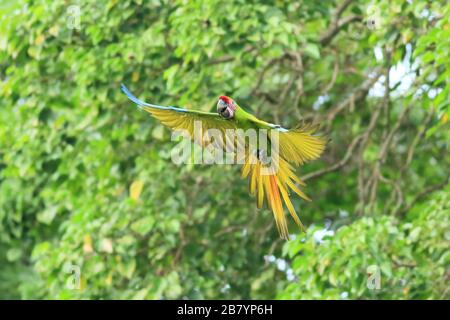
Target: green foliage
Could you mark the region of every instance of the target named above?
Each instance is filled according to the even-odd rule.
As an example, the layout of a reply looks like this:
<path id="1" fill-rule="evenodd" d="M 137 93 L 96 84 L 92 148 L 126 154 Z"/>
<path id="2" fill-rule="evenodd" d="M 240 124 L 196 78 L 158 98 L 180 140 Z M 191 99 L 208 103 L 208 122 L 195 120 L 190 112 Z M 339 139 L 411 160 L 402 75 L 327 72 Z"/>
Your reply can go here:
<path id="1" fill-rule="evenodd" d="M 336 18 L 339 1 L 171 1 L 110 0 L 90 1 L 17 1 L 0 1 L 0 231 L 0 298 L 92 299 L 231 298 L 340 298 L 345 291 L 349 298 L 448 298 L 448 232 L 448 186 L 445 190 L 450 161 L 448 153 L 449 4 L 444 1 L 354 1 Z M 340 164 L 355 137 L 367 132 L 373 118 L 375 126 L 341 166 L 311 178 L 305 191 L 314 199 L 310 204 L 292 197 L 304 223 L 322 225 L 328 220 L 335 235 L 320 245 L 313 242 L 314 228 L 310 228 L 305 243 L 292 222 L 290 230 L 298 239 L 284 245 L 279 239 L 269 210 L 257 210 L 237 166 L 175 165 L 169 155 L 176 142 L 170 141 L 170 133 L 148 115 L 137 111 L 119 90 L 122 81 L 146 101 L 211 111 L 218 95 L 227 94 L 265 120 L 291 126 L 303 119 L 320 121 L 332 140 L 323 158 L 300 169 L 306 175 Z M 393 79 L 389 103 L 379 94 L 368 95 L 369 88 L 359 87 L 378 72 L 406 62 L 413 66 L 414 82 L 402 92 L 400 79 Z M 366 290 L 366 268 L 370 263 L 382 266 L 382 291 L 376 292 Z M 267 259 L 272 256 L 290 263 L 296 278 L 293 283 Z M 70 288 L 73 266 L 80 268 L 80 290 Z M 375 29 L 367 27 L 367 20 L 376 12 L 382 19 Z M 340 28 L 328 39 L 324 35 L 336 25 Z M 392 131 L 392 136 L 385 155 L 380 154 Z M 374 56 L 375 47 L 384 53 L 380 59 Z M 415 267 L 394 266 L 398 263 L 415 263 Z M 407 116 L 400 118 L 405 107 L 412 106 Z M 137 183 L 144 187 L 130 190 Z M 405 280 L 403 288 L 396 281 Z"/>
<path id="2" fill-rule="evenodd" d="M 450 295 L 447 289 L 449 284 L 441 279 L 448 279 L 450 214 L 449 197 L 448 192 L 443 192 L 412 212 L 413 217 L 401 223 L 395 218 L 386 216 L 362 218 L 347 226 L 340 228 L 335 235 L 326 237 L 320 243 L 316 237 L 322 230 L 318 228 L 310 230 L 306 238 L 301 237 L 286 244 L 284 252 L 291 264 L 296 279 L 285 287 L 278 297 L 284 299 L 368 299 L 380 298 L 387 299 L 448 299 Z M 376 266 L 381 272 L 380 289 L 370 289 L 367 285 L 369 266 Z"/>

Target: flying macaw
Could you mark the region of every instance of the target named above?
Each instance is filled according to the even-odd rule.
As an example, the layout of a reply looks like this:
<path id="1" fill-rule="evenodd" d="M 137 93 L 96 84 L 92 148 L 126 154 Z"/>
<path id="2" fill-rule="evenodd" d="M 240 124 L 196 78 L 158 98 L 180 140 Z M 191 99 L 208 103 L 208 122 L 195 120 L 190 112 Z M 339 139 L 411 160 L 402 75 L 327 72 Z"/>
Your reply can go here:
<path id="1" fill-rule="evenodd" d="M 259 131 L 266 131 L 270 146 L 261 147 L 261 142 L 251 145 L 245 140 L 234 141 L 234 145 L 243 146 L 245 156 L 243 160 L 242 173 L 243 178 L 249 176 L 249 188 L 252 195 L 256 196 L 258 208 L 262 208 L 265 196 L 268 207 L 272 210 L 279 233 L 281 238 L 288 240 L 289 236 L 287 224 L 282 202 L 294 220 L 303 232 L 304 227 L 297 215 L 289 196 L 290 189 L 306 201 L 312 201 L 298 186 L 306 186 L 295 173 L 292 164 L 297 166 L 318 158 L 324 150 L 327 142 L 325 137 L 313 134 L 318 130 L 318 125 L 305 124 L 289 130 L 277 125 L 263 121 L 248 113 L 232 99 L 226 96 L 219 96 L 217 104 L 217 113 L 213 113 L 168 106 L 161 106 L 147 103 L 136 98 L 122 83 L 121 88 L 125 95 L 140 108 L 148 112 L 171 130 L 183 130 L 188 132 L 191 138 L 195 136 L 194 121 L 201 122 L 201 128 L 205 133 L 210 129 L 216 129 L 223 133 L 227 140 L 229 130 L 252 129 Z M 276 153 L 277 157 L 277 170 L 270 170 L 267 159 L 268 149 L 276 142 L 278 146 Z M 227 149 L 220 144 L 215 147 Z M 203 144 L 206 142 L 193 140 L 198 143 Z"/>

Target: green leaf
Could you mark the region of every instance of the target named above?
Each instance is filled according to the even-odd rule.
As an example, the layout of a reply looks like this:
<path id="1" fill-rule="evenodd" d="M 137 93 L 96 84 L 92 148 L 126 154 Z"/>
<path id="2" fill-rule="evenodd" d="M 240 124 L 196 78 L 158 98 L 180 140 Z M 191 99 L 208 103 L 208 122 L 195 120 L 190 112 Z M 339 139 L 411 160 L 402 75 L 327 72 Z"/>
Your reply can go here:
<path id="1" fill-rule="evenodd" d="M 19 248 L 12 248 L 8 250 L 6 256 L 8 261 L 12 262 L 16 261 L 20 259 L 22 255 L 22 250 Z"/>
<path id="2" fill-rule="evenodd" d="M 311 43 L 307 43 L 303 50 L 306 55 L 314 59 L 319 59 L 320 57 L 320 52 L 319 47 L 317 44 Z"/>
<path id="3" fill-rule="evenodd" d="M 131 229 L 136 232 L 142 235 L 144 235 L 148 233 L 153 227 L 155 222 L 154 218 L 150 216 L 148 216 L 140 219 L 131 224 Z"/>

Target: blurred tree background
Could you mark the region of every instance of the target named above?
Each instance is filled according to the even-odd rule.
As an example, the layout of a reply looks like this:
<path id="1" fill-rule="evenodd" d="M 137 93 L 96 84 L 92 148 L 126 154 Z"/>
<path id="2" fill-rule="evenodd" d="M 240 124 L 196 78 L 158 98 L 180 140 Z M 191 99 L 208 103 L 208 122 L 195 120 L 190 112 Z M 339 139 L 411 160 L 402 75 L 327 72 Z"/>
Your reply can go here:
<path id="1" fill-rule="evenodd" d="M 93 299 L 253 298 L 268 299 L 336 298 L 345 299 L 450 298 L 450 219 L 449 154 L 450 3 L 442 0 L 300 1 L 114 0 L 88 1 L 0 0 L 0 276 L 0 298 Z M 144 100 L 165 105 L 175 105 L 213 111 L 218 95 L 227 94 L 261 118 L 290 127 L 303 120 L 320 122 L 332 141 L 321 159 L 298 169 L 308 184 L 305 192 L 314 199 L 310 204 L 292 197 L 309 232 L 302 235 L 291 220 L 289 224 L 293 240 L 286 242 L 279 239 L 270 210 L 257 210 L 237 166 L 175 165 L 169 155 L 176 143 L 170 141 L 170 132 L 148 115 L 138 111 L 119 90 L 122 82 Z M 379 272 L 381 277 L 380 289 L 370 289 L 366 282 Z M 70 286 L 80 268 L 80 289 Z"/>

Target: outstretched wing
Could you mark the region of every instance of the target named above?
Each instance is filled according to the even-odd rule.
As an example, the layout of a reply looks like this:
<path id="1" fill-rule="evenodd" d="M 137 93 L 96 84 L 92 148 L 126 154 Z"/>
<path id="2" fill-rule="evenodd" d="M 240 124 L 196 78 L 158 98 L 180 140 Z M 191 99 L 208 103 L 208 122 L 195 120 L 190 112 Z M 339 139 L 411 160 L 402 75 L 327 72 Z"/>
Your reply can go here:
<path id="1" fill-rule="evenodd" d="M 328 139 L 322 136 L 316 135 L 315 133 L 319 127 L 319 125 L 307 124 L 303 124 L 291 129 L 287 129 L 275 124 L 269 123 L 261 120 L 251 115 L 250 119 L 257 127 L 270 130 L 269 137 L 272 141 L 275 133 L 278 136 L 276 140 L 278 145 L 279 154 L 286 160 L 297 165 L 301 165 L 306 162 L 314 160 L 320 157 L 326 146 Z"/>
<path id="2" fill-rule="evenodd" d="M 261 128 L 265 128 L 270 130 L 269 138 L 272 144 L 275 143 L 278 145 L 277 149 L 280 156 L 289 162 L 293 163 L 296 165 L 301 165 L 306 162 L 314 160 L 320 157 L 326 146 L 328 139 L 325 137 L 315 134 L 320 125 L 304 124 L 292 129 L 286 129 L 280 126 L 262 121 L 258 119 L 252 121 Z"/>
<path id="3" fill-rule="evenodd" d="M 319 127 L 319 125 L 305 124 L 289 130 L 281 130 L 279 133 L 279 152 L 281 156 L 288 161 L 297 165 L 301 165 L 306 162 L 314 160 L 320 157 L 320 156 L 325 149 L 328 139 L 326 137 L 315 135 L 315 133 Z"/>
<path id="4" fill-rule="evenodd" d="M 236 129 L 236 124 L 232 121 L 221 118 L 218 114 L 175 107 L 167 106 L 161 106 L 147 103 L 140 100 L 136 97 L 122 84 L 121 88 L 125 95 L 140 108 L 148 112 L 157 119 L 164 125 L 173 130 L 178 130 L 187 132 L 192 140 L 204 146 L 206 142 L 211 143 L 212 138 L 207 134 L 213 129 L 218 130 L 223 137 L 221 142 L 215 141 L 217 145 L 225 144 L 227 129 Z"/>

